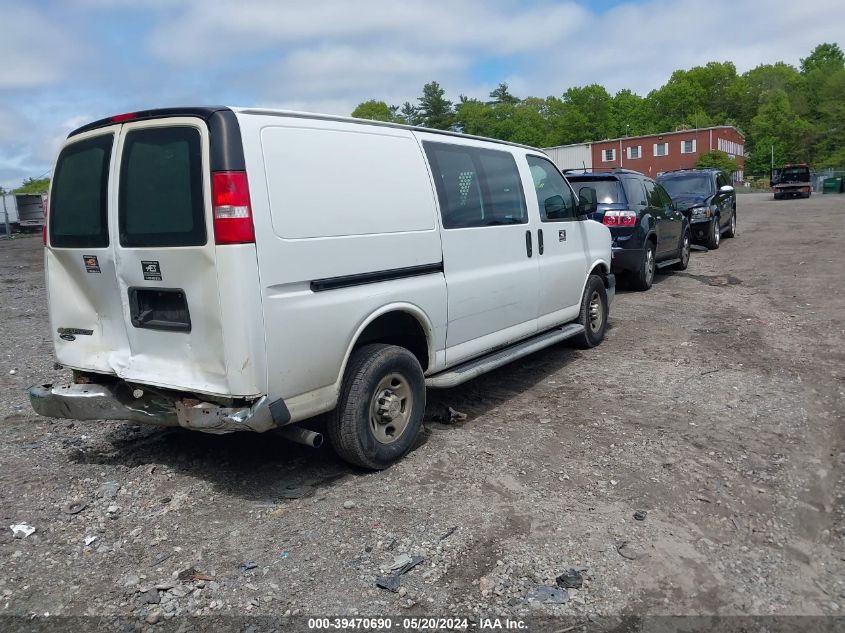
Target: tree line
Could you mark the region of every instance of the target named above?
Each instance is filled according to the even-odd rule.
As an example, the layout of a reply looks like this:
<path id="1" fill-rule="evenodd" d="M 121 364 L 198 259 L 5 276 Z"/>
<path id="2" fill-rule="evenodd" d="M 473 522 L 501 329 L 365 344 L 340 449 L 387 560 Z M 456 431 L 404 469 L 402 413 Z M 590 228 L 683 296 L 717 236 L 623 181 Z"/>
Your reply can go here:
<path id="1" fill-rule="evenodd" d="M 599 83 L 569 88 L 559 96 L 519 98 L 511 93 L 506 83 L 499 84 L 486 101 L 460 95 L 457 102 L 450 101 L 437 81 L 426 83 L 416 104 L 408 101 L 397 107 L 373 98 L 358 105 L 352 113 L 353 117 L 418 125 L 438 129 L 448 129 L 540 147 L 545 147 L 717 125 L 734 125 L 746 134 L 746 173 L 767 173 L 773 149 L 775 165 L 806 161 L 812 168 L 845 167 L 845 56 L 837 44 L 822 43 L 800 62 L 799 69 L 783 62 L 760 65 L 740 75 L 732 62 L 714 62 L 673 73 L 665 84 L 643 97 L 625 88 L 612 95 Z"/>

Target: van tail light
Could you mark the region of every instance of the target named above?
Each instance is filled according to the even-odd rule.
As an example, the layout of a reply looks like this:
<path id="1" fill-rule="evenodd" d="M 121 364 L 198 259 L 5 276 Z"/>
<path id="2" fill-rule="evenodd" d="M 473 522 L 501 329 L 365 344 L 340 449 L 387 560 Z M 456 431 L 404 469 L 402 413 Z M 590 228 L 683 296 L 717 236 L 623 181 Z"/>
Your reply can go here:
<path id="1" fill-rule="evenodd" d="M 628 227 L 635 226 L 637 221 L 637 216 L 636 212 L 629 210 L 607 210 L 603 217 L 603 224 L 607 226 L 618 227 Z"/>
<path id="2" fill-rule="evenodd" d="M 250 203 L 247 175 L 245 171 L 221 171 L 212 173 L 212 194 L 215 240 L 216 244 L 238 244 L 255 242 L 255 235 Z"/>

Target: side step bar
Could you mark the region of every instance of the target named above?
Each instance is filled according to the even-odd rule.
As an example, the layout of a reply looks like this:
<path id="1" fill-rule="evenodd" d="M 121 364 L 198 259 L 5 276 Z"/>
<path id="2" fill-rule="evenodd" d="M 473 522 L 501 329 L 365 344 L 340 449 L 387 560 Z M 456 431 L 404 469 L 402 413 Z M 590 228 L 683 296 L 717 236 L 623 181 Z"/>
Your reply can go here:
<path id="1" fill-rule="evenodd" d="M 680 262 L 682 260 L 679 258 L 672 258 L 674 259 L 670 259 L 655 263 L 658 268 L 668 267 L 667 266 L 673 265 Z"/>
<path id="2" fill-rule="evenodd" d="M 540 334 L 519 342 L 504 349 L 493 352 L 485 356 L 470 361 L 438 374 L 426 378 L 426 386 L 432 388 L 449 388 L 454 387 L 492 370 L 518 359 L 584 332 L 584 327 L 579 324 L 572 323 Z"/>

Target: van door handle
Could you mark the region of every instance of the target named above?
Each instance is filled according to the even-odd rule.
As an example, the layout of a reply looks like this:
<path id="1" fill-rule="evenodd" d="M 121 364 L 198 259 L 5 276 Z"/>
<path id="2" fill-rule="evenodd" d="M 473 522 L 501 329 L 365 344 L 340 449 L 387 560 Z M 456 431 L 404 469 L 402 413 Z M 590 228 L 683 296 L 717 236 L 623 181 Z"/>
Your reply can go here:
<path id="1" fill-rule="evenodd" d="M 544 252 L 544 244 L 543 233 L 542 229 L 538 229 L 538 247 L 539 253 L 541 256 Z"/>
<path id="2" fill-rule="evenodd" d="M 527 255 L 530 259 L 533 254 L 531 233 L 528 229 L 525 234 L 526 246 Z"/>

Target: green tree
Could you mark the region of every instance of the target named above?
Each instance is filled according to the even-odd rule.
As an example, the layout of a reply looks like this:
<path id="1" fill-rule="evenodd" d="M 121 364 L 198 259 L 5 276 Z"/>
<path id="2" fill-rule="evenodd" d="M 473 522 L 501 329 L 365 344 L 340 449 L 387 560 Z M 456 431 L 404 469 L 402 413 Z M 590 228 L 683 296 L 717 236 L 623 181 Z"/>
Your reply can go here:
<path id="1" fill-rule="evenodd" d="M 422 96 L 418 98 L 419 104 L 419 112 L 421 123 L 426 127 L 437 129 L 449 129 L 452 125 L 454 121 L 453 103 L 445 98 L 445 91 L 438 82 L 433 81 L 424 85 Z"/>
<path id="2" fill-rule="evenodd" d="M 770 167 L 771 156 L 773 150 L 775 166 L 789 162 L 809 162 L 807 136 L 810 131 L 807 122 L 803 120 L 793 111 L 786 92 L 782 90 L 773 90 L 763 96 L 763 102 L 756 116 L 752 119 L 750 136 L 747 140 L 750 154 L 747 158 L 746 171 L 753 173 L 767 172 Z"/>
<path id="3" fill-rule="evenodd" d="M 699 83 L 689 78 L 685 71 L 675 71 L 665 85 L 658 89 L 650 92 L 646 99 L 653 111 L 654 123 L 658 131 L 671 131 L 687 125 L 687 121 L 694 120 L 696 113 L 702 110 L 702 104 L 706 98 L 705 90 Z"/>
<path id="4" fill-rule="evenodd" d="M 617 92 L 613 97 L 610 104 L 610 112 L 612 135 L 617 137 L 642 135 L 652 131 L 650 122 L 651 114 L 644 99 L 627 88 Z"/>
<path id="5" fill-rule="evenodd" d="M 583 140 L 597 140 L 611 137 L 614 131 L 611 116 L 611 98 L 606 89 L 598 84 L 592 84 L 587 86 L 570 88 L 563 93 L 563 116 L 568 119 L 567 124 L 572 126 L 575 142 Z"/>
<path id="6" fill-rule="evenodd" d="M 501 104 L 503 103 L 508 104 L 515 104 L 519 102 L 519 99 L 510 93 L 508 87 L 508 83 L 502 82 L 494 90 L 489 93 L 489 97 L 492 98 L 494 103 Z"/>
<path id="7" fill-rule="evenodd" d="M 34 178 L 25 178 L 21 187 L 14 190 L 15 193 L 27 193 L 31 194 L 44 193 L 48 193 L 50 182 L 50 177 L 36 179 Z"/>
<path id="8" fill-rule="evenodd" d="M 830 71 L 836 71 L 842 69 L 845 64 L 845 55 L 839 46 L 834 43 L 822 43 L 815 48 L 808 57 L 800 60 L 800 68 L 802 74 L 807 75 L 815 70 Z"/>
<path id="9" fill-rule="evenodd" d="M 394 117 L 389 106 L 383 101 L 372 99 L 361 103 L 353 110 L 351 116 L 355 118 L 382 121 L 392 121 Z"/>
<path id="10" fill-rule="evenodd" d="M 696 163 L 696 168 L 714 168 L 718 169 L 730 178 L 737 168 L 735 159 L 733 159 L 726 153 L 719 150 L 713 150 L 702 155 Z"/>
<path id="11" fill-rule="evenodd" d="M 413 104 L 408 101 L 404 102 L 399 111 L 399 117 L 403 123 L 410 125 L 419 125 L 419 111 Z"/>

